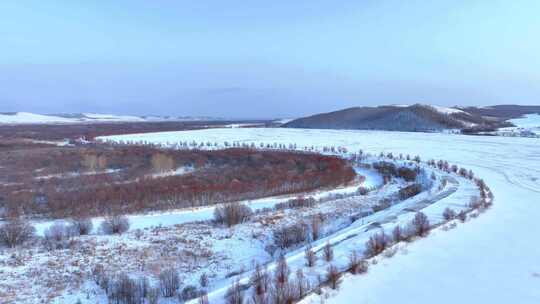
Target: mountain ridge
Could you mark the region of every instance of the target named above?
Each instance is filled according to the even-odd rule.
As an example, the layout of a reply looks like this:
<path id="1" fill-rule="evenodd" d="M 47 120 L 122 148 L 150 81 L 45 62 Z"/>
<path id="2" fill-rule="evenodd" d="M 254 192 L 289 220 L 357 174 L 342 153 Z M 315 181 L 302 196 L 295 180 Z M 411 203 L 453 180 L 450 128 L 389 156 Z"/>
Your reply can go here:
<path id="1" fill-rule="evenodd" d="M 415 104 L 411 105 L 385 105 L 374 107 L 351 107 L 335 111 L 313 115 L 296 119 L 283 125 L 282 127 L 295 128 L 376 130 L 434 132 L 452 129 L 470 133 L 478 131 L 493 130 L 503 127 L 513 126 L 507 120 L 531 113 L 540 112 L 540 106 L 503 105 L 487 107 L 446 107 L 424 104 Z"/>

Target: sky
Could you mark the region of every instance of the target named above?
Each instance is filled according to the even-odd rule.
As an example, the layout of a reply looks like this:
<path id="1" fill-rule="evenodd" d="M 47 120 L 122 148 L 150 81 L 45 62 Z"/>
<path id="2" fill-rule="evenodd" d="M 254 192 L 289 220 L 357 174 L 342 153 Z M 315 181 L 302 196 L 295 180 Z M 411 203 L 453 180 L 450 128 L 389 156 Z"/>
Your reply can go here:
<path id="1" fill-rule="evenodd" d="M 0 112 L 74 113 L 83 112 L 252 118 L 295 117 L 356 106 L 423 103 L 450 105 L 540 104 L 540 0 L 453 0 L 419 1 L 413 0 L 297 1 L 205 1 L 129 0 L 63 1 L 1 0 L 0 5 Z"/>

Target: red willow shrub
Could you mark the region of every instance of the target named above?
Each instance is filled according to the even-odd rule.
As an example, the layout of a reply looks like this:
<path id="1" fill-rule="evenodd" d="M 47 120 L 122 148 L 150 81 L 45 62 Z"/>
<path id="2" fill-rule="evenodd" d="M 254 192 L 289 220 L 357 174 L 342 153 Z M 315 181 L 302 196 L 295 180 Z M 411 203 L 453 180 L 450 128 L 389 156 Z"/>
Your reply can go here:
<path id="1" fill-rule="evenodd" d="M 298 193 L 325 187 L 332 187 L 349 182 L 354 179 L 355 173 L 346 161 L 337 157 L 307 153 L 276 151 L 261 151 L 246 149 L 231 149 L 211 151 L 197 150 L 164 150 L 146 146 L 101 146 L 56 148 L 45 151 L 33 150 L 23 154 L 9 154 L 10 166 L 26 172 L 25 178 L 18 178 L 22 183 L 14 188 L 0 188 L 0 196 L 4 196 L 8 210 L 12 205 L 28 214 L 38 214 L 56 217 L 71 217 L 123 213 L 209 205 L 274 195 Z M 173 174 L 177 168 L 185 169 L 183 174 Z"/>

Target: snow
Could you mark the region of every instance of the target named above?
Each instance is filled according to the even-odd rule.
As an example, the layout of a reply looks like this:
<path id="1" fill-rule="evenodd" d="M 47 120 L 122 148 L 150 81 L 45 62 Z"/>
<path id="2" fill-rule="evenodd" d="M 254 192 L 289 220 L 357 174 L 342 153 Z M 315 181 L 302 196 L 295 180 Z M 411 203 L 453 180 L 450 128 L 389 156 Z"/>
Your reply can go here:
<path id="1" fill-rule="evenodd" d="M 183 167 L 179 167 L 174 170 L 166 171 L 152 174 L 151 177 L 156 178 L 160 177 L 175 176 L 183 175 L 194 172 L 195 170 L 193 167 L 189 166 L 181 166 Z"/>
<path id="2" fill-rule="evenodd" d="M 520 118 L 512 119 L 508 121 L 519 127 L 524 128 L 536 128 L 540 127 L 540 114 L 527 114 Z"/>
<path id="3" fill-rule="evenodd" d="M 141 135 L 113 136 L 114 140 L 144 140 L 154 143 L 181 141 L 237 141 L 243 143 L 295 143 L 301 146 L 345 146 L 351 151 L 362 149 L 370 153 L 386 152 L 417 154 L 424 159 L 445 159 L 454 164 L 470 168 L 490 186 L 495 196 L 495 204 L 491 209 L 477 218 L 448 231 L 436 230 L 427 238 L 410 244 L 390 259 L 384 259 L 371 266 L 369 273 L 363 276 L 346 278 L 339 292 L 330 296 L 327 303 L 392 303 L 401 302 L 432 303 L 522 303 L 540 303 L 540 266 L 539 262 L 540 248 L 535 240 L 540 229 L 540 169 L 540 141 L 532 138 L 515 138 L 396 132 L 377 131 L 277 129 L 239 128 L 157 133 Z M 304 303 L 319 303 L 320 299 L 313 295 Z M 466 200 L 466 193 L 458 196 Z M 453 200 L 447 204 L 458 202 Z"/>
<path id="4" fill-rule="evenodd" d="M 527 130 L 539 135 L 540 135 L 540 114 L 527 114 L 520 118 L 512 119 L 508 121 L 512 123 L 517 127 L 518 130 Z"/>
<path id="5" fill-rule="evenodd" d="M 463 113 L 467 113 L 459 109 L 447 107 L 444 107 L 435 105 L 431 105 L 431 107 L 435 108 L 438 112 L 445 114 L 450 114 Z"/>
<path id="6" fill-rule="evenodd" d="M 136 121 L 146 121 L 143 118 L 135 116 L 119 115 L 107 114 L 87 113 L 83 113 L 84 117 L 83 120 L 91 120 L 112 121 L 127 121 L 131 122 Z"/>
<path id="7" fill-rule="evenodd" d="M 0 113 L 0 124 L 58 124 L 81 123 L 104 122 L 133 122 L 156 121 L 193 121 L 216 120 L 224 120 L 219 118 L 201 117 L 166 117 L 154 116 L 142 117 L 130 115 L 101 114 L 97 113 L 86 113 L 71 115 L 49 115 L 24 112 L 17 112 L 15 113 Z"/>
<path id="8" fill-rule="evenodd" d="M 296 119 L 292 118 L 282 118 L 284 119 L 280 119 L 273 121 L 276 123 L 281 124 L 285 124 L 294 120 Z"/>
<path id="9" fill-rule="evenodd" d="M 72 119 L 54 116 L 36 114 L 25 112 L 18 112 L 11 114 L 0 114 L 0 124 L 26 124 L 49 123 L 67 123 L 72 122 Z"/>

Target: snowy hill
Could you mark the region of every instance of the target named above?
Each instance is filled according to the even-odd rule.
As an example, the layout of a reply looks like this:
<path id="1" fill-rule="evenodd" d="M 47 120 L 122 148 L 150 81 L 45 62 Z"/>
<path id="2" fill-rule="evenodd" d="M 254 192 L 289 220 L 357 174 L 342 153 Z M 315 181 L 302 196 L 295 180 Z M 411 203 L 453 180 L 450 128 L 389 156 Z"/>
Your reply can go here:
<path id="1" fill-rule="evenodd" d="M 440 131 L 448 129 L 461 129 L 474 127 L 480 125 L 492 124 L 492 121 L 487 121 L 479 115 L 474 115 L 457 108 L 446 107 L 418 104 L 413 105 L 396 105 L 373 107 L 356 107 L 328 113 L 319 114 L 308 117 L 298 119 L 285 124 L 285 127 L 298 128 L 339 129 L 355 129 L 378 130 L 405 131 Z"/>
<path id="2" fill-rule="evenodd" d="M 17 112 L 13 113 L 0 113 L 0 124 L 62 124 L 85 123 L 116 122 L 143 122 L 166 121 L 193 121 L 216 120 L 220 119 L 205 117 L 175 117 L 169 116 L 165 117 L 161 116 L 144 116 L 146 117 L 123 115 L 89 113 L 67 114 L 54 114 L 50 115 L 46 114 L 39 114 L 24 112 Z"/>

